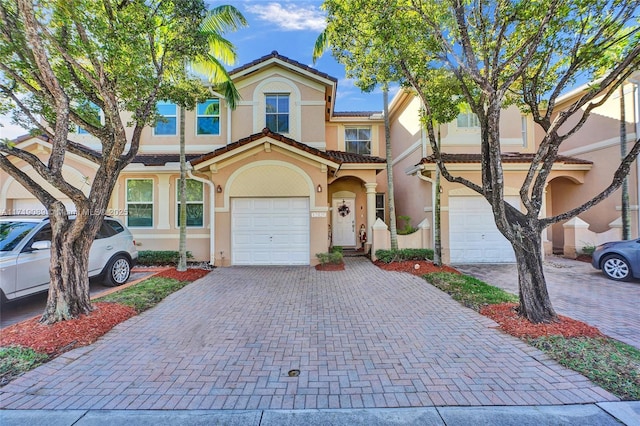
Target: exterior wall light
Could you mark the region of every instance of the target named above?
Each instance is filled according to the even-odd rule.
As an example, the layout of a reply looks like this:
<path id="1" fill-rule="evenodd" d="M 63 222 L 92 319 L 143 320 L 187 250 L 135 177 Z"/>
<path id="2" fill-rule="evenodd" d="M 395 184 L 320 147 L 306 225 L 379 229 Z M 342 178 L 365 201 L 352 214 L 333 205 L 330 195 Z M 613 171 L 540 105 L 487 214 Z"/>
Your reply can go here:
<path id="1" fill-rule="evenodd" d="M 317 192 L 320 193 L 322 192 L 322 187 L 319 183 L 317 187 Z"/>
<path id="2" fill-rule="evenodd" d="M 222 193 L 222 188 L 219 184 L 216 189 L 217 194 L 218 193 Z"/>

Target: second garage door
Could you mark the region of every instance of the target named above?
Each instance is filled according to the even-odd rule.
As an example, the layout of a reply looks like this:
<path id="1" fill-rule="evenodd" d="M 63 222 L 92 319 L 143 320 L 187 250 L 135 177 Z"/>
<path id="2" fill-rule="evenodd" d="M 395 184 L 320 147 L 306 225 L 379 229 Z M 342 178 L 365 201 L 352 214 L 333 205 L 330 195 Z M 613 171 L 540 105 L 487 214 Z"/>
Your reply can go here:
<path id="1" fill-rule="evenodd" d="M 232 263 L 236 265 L 308 265 L 310 257 L 309 204 L 309 198 L 237 198 L 232 200 Z"/>
<path id="2" fill-rule="evenodd" d="M 508 263 L 515 262 L 515 256 L 511 245 L 496 227 L 492 211 L 489 204 L 484 198 L 476 196 L 450 197 L 449 203 L 450 253 L 451 263 Z M 506 201 L 515 206 L 519 207 L 519 197 L 506 197 Z"/>

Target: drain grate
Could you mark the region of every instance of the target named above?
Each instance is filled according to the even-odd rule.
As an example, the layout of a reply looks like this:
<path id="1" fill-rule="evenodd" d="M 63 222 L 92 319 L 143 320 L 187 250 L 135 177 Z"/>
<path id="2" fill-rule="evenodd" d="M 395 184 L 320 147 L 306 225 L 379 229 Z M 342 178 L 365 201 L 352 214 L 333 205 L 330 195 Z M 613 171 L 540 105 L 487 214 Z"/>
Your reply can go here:
<path id="1" fill-rule="evenodd" d="M 289 377 L 298 377 L 300 374 L 300 370 L 296 369 L 291 369 L 293 370 L 288 371 L 288 373 L 287 373 Z"/>

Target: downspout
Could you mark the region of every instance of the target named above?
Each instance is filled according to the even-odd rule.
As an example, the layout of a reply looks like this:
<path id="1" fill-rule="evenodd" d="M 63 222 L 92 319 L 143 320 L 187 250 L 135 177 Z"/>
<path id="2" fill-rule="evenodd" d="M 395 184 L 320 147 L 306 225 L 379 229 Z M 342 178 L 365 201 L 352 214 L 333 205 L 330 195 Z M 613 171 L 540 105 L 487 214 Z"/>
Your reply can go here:
<path id="1" fill-rule="evenodd" d="M 628 81 L 633 85 L 632 105 L 634 113 L 635 129 L 635 138 L 637 141 L 640 137 L 640 80 L 631 77 Z M 637 196 L 636 203 L 638 206 L 637 213 L 638 217 L 636 235 L 640 234 L 640 159 L 636 159 L 636 188 Z"/>
<path id="2" fill-rule="evenodd" d="M 231 144 L 232 140 L 231 128 L 232 124 L 232 110 L 227 101 L 227 145 Z"/>
<path id="3" fill-rule="evenodd" d="M 434 186 L 435 182 L 431 179 L 423 175 L 422 176 L 422 171 L 425 167 L 421 165 L 416 173 L 417 177 L 422 180 L 431 184 L 432 189 L 431 193 L 432 197 L 432 226 L 435 226 L 435 190 Z M 432 246 L 435 246 L 435 232 L 432 232 Z"/>
<path id="4" fill-rule="evenodd" d="M 209 265 L 215 266 L 215 194 L 214 185 L 212 181 L 208 179 L 203 178 L 193 175 L 192 170 L 187 168 L 187 174 L 189 178 L 203 183 L 207 185 L 209 189 L 210 206 L 209 210 L 210 210 L 210 258 Z"/>

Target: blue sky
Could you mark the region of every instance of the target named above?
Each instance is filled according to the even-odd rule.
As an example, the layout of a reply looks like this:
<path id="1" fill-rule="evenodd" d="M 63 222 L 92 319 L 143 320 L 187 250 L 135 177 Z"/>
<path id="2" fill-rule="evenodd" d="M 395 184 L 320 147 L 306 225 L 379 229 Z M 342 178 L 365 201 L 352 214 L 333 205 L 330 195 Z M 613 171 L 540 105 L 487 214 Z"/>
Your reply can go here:
<path id="1" fill-rule="evenodd" d="M 325 53 L 314 66 L 312 59 L 313 46 L 317 37 L 325 27 L 325 14 L 321 7 L 322 1 L 312 0 L 282 1 L 260 0 L 222 0 L 208 3 L 214 6 L 222 4 L 234 5 L 244 15 L 249 26 L 234 33 L 228 33 L 224 36 L 236 46 L 238 55 L 238 66 L 268 54 L 276 49 L 280 54 L 299 62 L 313 67 L 338 79 L 338 88 L 335 111 L 382 111 L 382 93 L 378 89 L 372 93 L 363 93 L 351 81 L 346 79 L 344 67 L 332 58 L 330 52 Z"/>
<path id="2" fill-rule="evenodd" d="M 282 1 L 258 0 L 222 0 L 207 2 L 213 6 L 224 4 L 234 5 L 244 15 L 248 22 L 248 26 L 234 33 L 228 33 L 224 36 L 237 47 L 238 60 L 236 64 L 227 68 L 232 69 L 268 54 L 275 50 L 289 58 L 313 67 L 338 79 L 338 87 L 335 111 L 382 111 L 382 95 L 379 89 L 371 93 L 362 93 L 346 76 L 344 67 L 332 58 L 330 52 L 325 53 L 314 66 L 312 62 L 312 51 L 316 39 L 325 26 L 325 14 L 321 7 L 322 1 L 312 0 Z M 0 137 L 11 139 L 26 133 L 24 129 L 11 125 L 8 118 L 0 116 L 0 123 L 5 127 L 0 127 Z"/>

